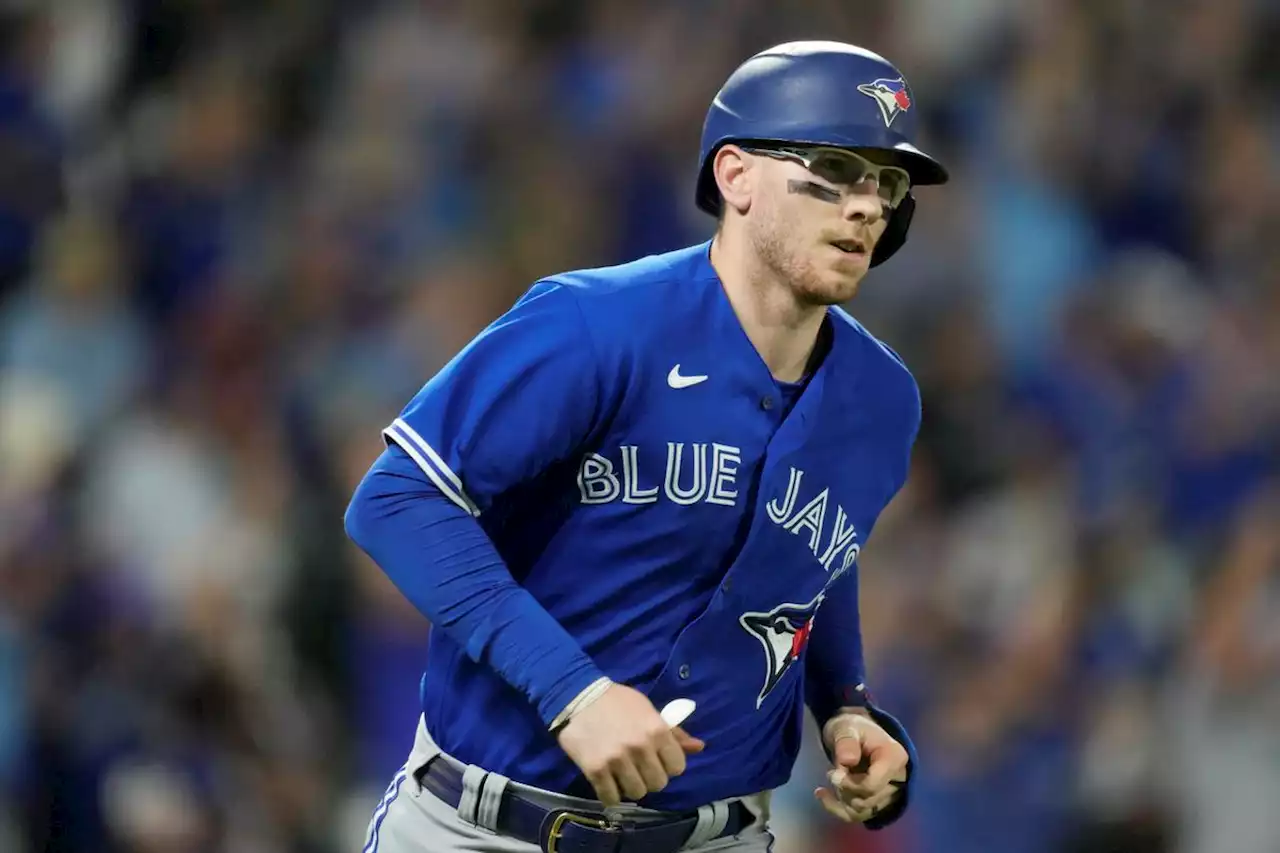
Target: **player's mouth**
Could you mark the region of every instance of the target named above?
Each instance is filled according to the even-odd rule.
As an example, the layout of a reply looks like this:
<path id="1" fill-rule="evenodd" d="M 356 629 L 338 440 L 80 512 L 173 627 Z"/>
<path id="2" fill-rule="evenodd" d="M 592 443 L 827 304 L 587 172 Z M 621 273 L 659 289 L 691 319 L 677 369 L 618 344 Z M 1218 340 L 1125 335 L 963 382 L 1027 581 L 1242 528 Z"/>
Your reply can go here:
<path id="1" fill-rule="evenodd" d="M 866 247 L 863 242 L 856 240 L 837 240 L 830 243 L 843 253 L 851 255 L 864 255 L 866 252 Z"/>

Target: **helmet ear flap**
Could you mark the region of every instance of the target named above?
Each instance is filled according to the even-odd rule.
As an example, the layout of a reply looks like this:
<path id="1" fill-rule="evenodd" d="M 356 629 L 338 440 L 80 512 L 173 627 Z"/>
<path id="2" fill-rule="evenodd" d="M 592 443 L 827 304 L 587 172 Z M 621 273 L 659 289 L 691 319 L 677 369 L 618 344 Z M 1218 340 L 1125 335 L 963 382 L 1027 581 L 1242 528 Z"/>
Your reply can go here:
<path id="1" fill-rule="evenodd" d="M 915 200 L 912 194 L 908 193 L 890 215 L 887 226 L 873 251 L 870 266 L 874 267 L 889 259 L 906 242 L 908 230 L 915 211 Z"/>

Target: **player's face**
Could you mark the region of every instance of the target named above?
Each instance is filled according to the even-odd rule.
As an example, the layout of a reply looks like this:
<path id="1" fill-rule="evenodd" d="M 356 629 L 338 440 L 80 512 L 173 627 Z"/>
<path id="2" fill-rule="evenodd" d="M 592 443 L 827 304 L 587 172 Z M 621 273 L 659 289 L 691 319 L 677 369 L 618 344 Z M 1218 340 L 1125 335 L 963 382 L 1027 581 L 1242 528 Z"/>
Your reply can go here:
<path id="1" fill-rule="evenodd" d="M 763 263 L 791 285 L 797 297 L 808 304 L 828 305 L 846 302 L 856 294 L 860 282 L 868 270 L 872 253 L 887 225 L 888 217 L 907 192 L 910 180 L 904 171 L 876 162 L 873 154 L 861 156 L 835 149 L 794 148 L 774 149 L 745 148 L 759 170 L 747 225 L 756 251 Z"/>

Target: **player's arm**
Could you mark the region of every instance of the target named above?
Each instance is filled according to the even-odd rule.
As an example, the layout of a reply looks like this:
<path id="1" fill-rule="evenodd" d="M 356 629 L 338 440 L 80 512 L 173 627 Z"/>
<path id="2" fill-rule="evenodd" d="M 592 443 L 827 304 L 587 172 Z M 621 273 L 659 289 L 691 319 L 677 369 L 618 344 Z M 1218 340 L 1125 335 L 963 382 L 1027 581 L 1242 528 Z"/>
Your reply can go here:
<path id="1" fill-rule="evenodd" d="M 821 618 L 816 620 L 806 651 L 806 702 L 821 728 L 824 746 L 832 762 L 832 789 L 815 792 L 828 811 L 846 820 L 857 820 L 876 830 L 897 821 L 908 805 L 914 768 L 918 765 L 918 755 L 908 733 L 898 720 L 875 705 L 867 689 L 861 635 L 857 562 L 849 572 L 828 587 Z M 887 505 L 906 482 L 912 449 L 920 427 L 922 410 L 919 388 L 896 352 L 886 346 L 882 347 L 903 369 L 898 381 L 887 386 L 884 398 L 885 437 L 895 451 L 883 505 Z M 874 519 L 864 533 L 870 537 Z"/>
<path id="2" fill-rule="evenodd" d="M 347 534 L 380 566 L 404 596 L 442 632 L 459 644 L 472 659 L 487 665 L 528 698 L 548 725 L 577 696 L 605 676 L 567 631 L 514 579 L 491 541 L 470 511 L 460 507 L 426 475 L 405 449 L 393 442 L 370 469 L 356 490 L 345 517 Z"/>
<path id="3" fill-rule="evenodd" d="M 906 808 L 910 792 L 912 771 L 918 760 L 914 745 L 901 722 L 875 705 L 867 689 L 860 628 L 857 565 L 828 588 L 819 619 L 815 620 L 806 651 L 805 674 L 806 702 L 823 734 L 823 745 L 832 761 L 834 794 L 825 790 L 819 795 L 829 810 L 841 817 L 851 816 L 873 830 L 883 828 L 898 819 Z M 905 759 L 905 779 L 893 779 Z"/>
<path id="4" fill-rule="evenodd" d="M 383 434 L 389 447 L 360 483 L 346 513 L 346 530 L 420 611 L 476 661 L 487 665 L 527 697 L 607 803 L 624 793 L 635 799 L 665 786 L 668 777 L 684 770 L 684 750 L 695 751 L 701 745 L 689 737 L 681 744 L 643 694 L 611 683 L 570 634 L 515 580 L 478 520 L 498 496 L 578 452 L 612 405 L 604 392 L 604 371 L 575 296 L 563 286 L 544 282 L 534 287 L 511 310 L 488 327 L 422 389 Z"/>
<path id="5" fill-rule="evenodd" d="M 572 453 L 592 428 L 601 404 L 596 360 L 574 296 L 558 285 L 543 283 L 532 288 L 512 309 L 489 326 L 428 382 L 383 432 L 387 448 L 356 490 L 345 517 L 347 532 L 434 626 L 457 642 L 473 660 L 487 664 L 528 697 L 548 724 L 576 695 L 604 676 L 563 628 L 516 582 L 477 520 L 498 495 Z"/>

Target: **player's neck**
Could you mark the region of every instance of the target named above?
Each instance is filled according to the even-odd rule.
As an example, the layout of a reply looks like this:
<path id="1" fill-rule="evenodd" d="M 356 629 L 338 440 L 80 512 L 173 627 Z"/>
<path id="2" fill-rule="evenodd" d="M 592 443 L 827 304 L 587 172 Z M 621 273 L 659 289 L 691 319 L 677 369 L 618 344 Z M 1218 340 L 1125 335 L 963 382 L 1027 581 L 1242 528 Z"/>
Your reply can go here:
<path id="1" fill-rule="evenodd" d="M 726 252 L 719 235 L 711 246 L 711 260 L 732 307 L 748 338 L 774 377 L 785 382 L 795 382 L 803 378 L 809 360 L 816 345 L 826 311 L 824 306 L 803 304 L 796 299 L 793 290 L 787 283 L 743 262 L 744 252 Z"/>

